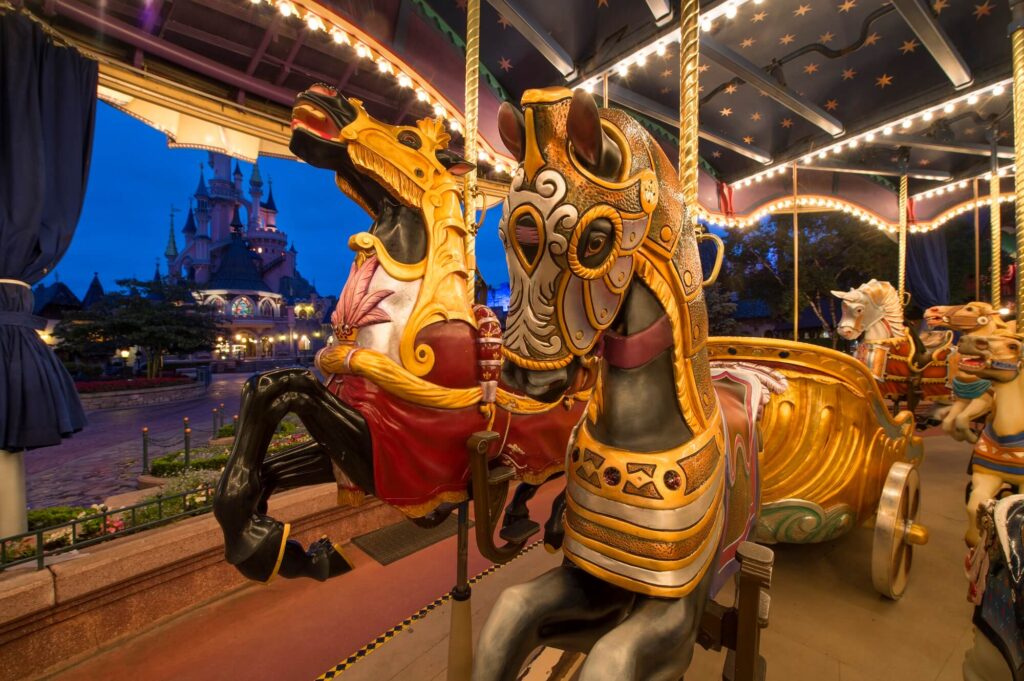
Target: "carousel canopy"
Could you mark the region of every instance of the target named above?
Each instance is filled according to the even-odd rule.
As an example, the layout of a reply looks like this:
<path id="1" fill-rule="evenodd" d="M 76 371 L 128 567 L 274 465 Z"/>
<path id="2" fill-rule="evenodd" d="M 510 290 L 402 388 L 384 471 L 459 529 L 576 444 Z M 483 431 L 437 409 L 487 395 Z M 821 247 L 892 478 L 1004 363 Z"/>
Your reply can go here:
<path id="1" fill-rule="evenodd" d="M 996 0 L 726 0 L 702 4 L 700 43 L 700 200 L 706 220 L 726 225 L 744 225 L 767 213 L 793 210 L 792 166 L 798 166 L 799 211 L 844 209 L 881 228 L 893 230 L 899 219 L 895 189 L 901 173 L 909 175 L 915 232 L 932 228 L 973 207 L 976 177 L 985 198 L 992 170 L 1006 175 L 1000 193 L 1012 199 L 1013 148 L 1010 75 L 1009 8 Z M 243 158 L 287 154 L 288 114 L 295 93 L 320 80 L 362 100 L 373 115 L 398 123 L 434 114 L 448 119 L 456 145 L 461 143 L 466 21 L 465 0 L 379 0 L 375 2 L 291 0 L 154 0 L 144 6 L 125 0 L 46 0 L 27 3 L 31 12 L 65 38 L 96 55 L 101 61 L 100 98 L 164 130 L 173 144 L 219 149 Z M 480 51 L 480 164 L 485 177 L 501 182 L 512 165 L 495 129 L 497 107 L 503 99 L 517 102 L 525 89 L 557 84 L 588 89 L 601 98 L 606 84 L 610 103 L 636 113 L 674 159 L 679 128 L 678 0 L 487 0 L 482 8 Z"/>

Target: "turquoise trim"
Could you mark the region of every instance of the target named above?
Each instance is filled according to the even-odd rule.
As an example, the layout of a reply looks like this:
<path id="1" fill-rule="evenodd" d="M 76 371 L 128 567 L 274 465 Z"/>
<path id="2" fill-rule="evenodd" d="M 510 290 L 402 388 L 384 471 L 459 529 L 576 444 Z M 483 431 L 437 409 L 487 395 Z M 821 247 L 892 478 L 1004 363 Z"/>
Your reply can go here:
<path id="1" fill-rule="evenodd" d="M 991 381 L 984 379 L 980 379 L 969 382 L 953 377 L 953 393 L 956 398 L 972 400 L 980 397 L 986 393 L 991 387 Z"/>

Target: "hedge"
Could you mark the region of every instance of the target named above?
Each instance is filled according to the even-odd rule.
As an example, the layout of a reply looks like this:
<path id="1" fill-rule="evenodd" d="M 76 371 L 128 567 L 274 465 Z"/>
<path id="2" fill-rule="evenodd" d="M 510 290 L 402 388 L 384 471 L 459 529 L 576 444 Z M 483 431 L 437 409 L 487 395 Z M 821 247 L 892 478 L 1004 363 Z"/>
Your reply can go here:
<path id="1" fill-rule="evenodd" d="M 185 377 L 163 377 L 154 378 L 94 381 L 75 382 L 75 387 L 80 394 L 95 393 L 130 390 L 139 390 L 177 385 L 182 385 L 192 383 L 192 379 Z"/>

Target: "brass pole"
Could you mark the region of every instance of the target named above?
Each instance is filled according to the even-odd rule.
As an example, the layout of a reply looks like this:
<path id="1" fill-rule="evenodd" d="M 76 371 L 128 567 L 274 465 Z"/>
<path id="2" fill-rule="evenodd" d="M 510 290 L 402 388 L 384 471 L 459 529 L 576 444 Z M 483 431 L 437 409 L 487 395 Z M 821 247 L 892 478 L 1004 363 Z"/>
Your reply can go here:
<path id="1" fill-rule="evenodd" d="M 678 168 L 684 204 L 692 216 L 697 209 L 698 179 L 699 73 L 699 0 L 682 0 L 680 11 L 680 47 L 679 60 L 680 82 L 680 99 L 679 108 L 680 124 Z"/>
<path id="2" fill-rule="evenodd" d="M 978 204 L 979 193 L 978 180 L 976 177 L 973 181 L 974 201 L 974 250 L 975 272 L 975 292 L 974 301 L 981 301 L 981 292 L 980 273 L 981 269 L 980 258 L 980 208 Z"/>
<path id="3" fill-rule="evenodd" d="M 1012 20 L 1011 31 L 1013 74 L 1013 112 L 1015 148 L 1015 182 L 1016 280 L 1015 302 L 1018 319 L 1024 304 L 1024 241 L 1024 182 L 1020 178 L 1024 171 L 1024 104 L 1024 3 L 1020 0 L 1012 0 L 1010 4 Z"/>
<path id="4" fill-rule="evenodd" d="M 475 292 L 477 267 L 475 254 L 476 222 L 477 172 L 475 166 L 478 161 L 477 140 L 478 113 L 479 52 L 480 12 L 480 0 L 467 0 L 467 8 L 465 92 L 465 124 L 464 139 L 466 160 L 474 166 L 465 176 L 464 191 L 464 207 L 467 242 L 466 265 L 468 270 L 470 303 L 475 303 Z"/>
<path id="5" fill-rule="evenodd" d="M 908 176 L 904 174 L 900 176 L 899 193 L 899 237 L 898 288 L 901 305 L 905 304 L 907 241 L 908 215 Z"/>
<path id="6" fill-rule="evenodd" d="M 991 255 L 990 278 L 991 304 L 998 309 L 1001 304 L 1001 221 L 999 197 L 1000 191 L 1000 177 L 997 172 L 992 172 L 990 180 L 990 245 Z"/>
<path id="7" fill-rule="evenodd" d="M 609 105 L 609 76 L 608 72 L 605 72 L 602 77 L 603 95 L 603 107 L 608 109 Z"/>
<path id="8" fill-rule="evenodd" d="M 798 172 L 795 162 L 792 167 L 792 198 L 793 204 L 792 223 L 792 233 L 794 266 L 793 279 L 793 341 L 799 341 L 799 255 L 798 189 Z"/>

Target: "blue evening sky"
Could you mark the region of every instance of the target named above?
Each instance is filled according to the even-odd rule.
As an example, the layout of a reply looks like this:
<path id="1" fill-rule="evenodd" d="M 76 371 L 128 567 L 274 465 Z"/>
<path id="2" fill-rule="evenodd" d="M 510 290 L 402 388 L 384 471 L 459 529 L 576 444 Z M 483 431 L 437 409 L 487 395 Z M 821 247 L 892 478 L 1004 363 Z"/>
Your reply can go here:
<path id="1" fill-rule="evenodd" d="M 79 297 L 83 296 L 95 271 L 107 291 L 114 288 L 114 280 L 127 277 L 152 278 L 157 257 L 162 273 L 166 273 L 165 251 L 168 235 L 168 216 L 171 205 L 181 210 L 175 216 L 175 231 L 179 250 L 184 239 L 181 233 L 190 198 L 197 185 L 199 165 L 208 159 L 205 151 L 167 148 L 165 135 L 101 102 L 98 106 L 91 169 L 84 207 L 74 239 L 55 272 L 44 280 L 49 285 L 57 276 Z M 279 228 L 286 232 L 298 250 L 298 265 L 302 275 L 315 283 L 321 295 L 338 295 L 347 275 L 352 256 L 347 244 L 350 235 L 368 229 L 372 220 L 336 188 L 332 173 L 294 161 L 260 158 L 260 166 L 265 185 L 272 177 Z M 489 209 L 485 226 L 480 230 L 477 248 L 480 268 L 486 281 L 493 285 L 507 280 L 504 255 L 496 230 L 500 207 Z M 242 162 L 243 188 L 247 193 L 251 166 Z"/>

